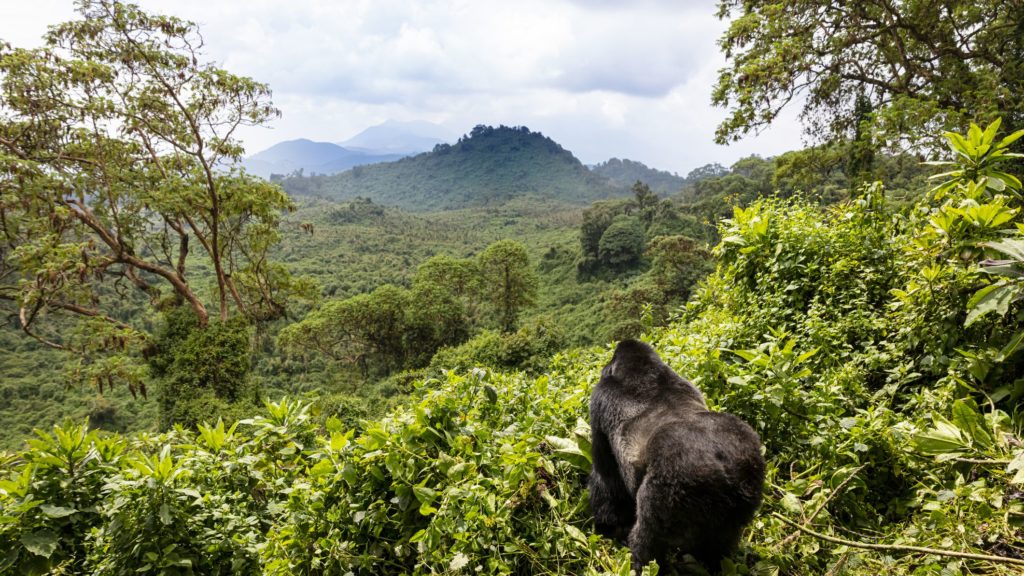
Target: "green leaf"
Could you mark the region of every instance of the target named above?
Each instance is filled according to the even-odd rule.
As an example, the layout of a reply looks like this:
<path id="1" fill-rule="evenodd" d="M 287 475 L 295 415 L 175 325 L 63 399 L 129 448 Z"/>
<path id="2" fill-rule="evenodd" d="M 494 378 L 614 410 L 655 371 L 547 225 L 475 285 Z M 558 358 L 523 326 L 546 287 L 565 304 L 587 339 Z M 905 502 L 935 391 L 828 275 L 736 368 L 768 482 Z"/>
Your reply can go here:
<path id="1" fill-rule="evenodd" d="M 1007 466 L 1006 472 L 1013 475 L 1010 482 L 1014 484 L 1024 484 L 1024 450 L 1019 450 L 1011 461 Z"/>
<path id="2" fill-rule="evenodd" d="M 972 122 L 968 130 L 968 140 L 971 146 L 975 148 L 982 143 L 982 131 L 980 127 L 976 124 Z"/>
<path id="3" fill-rule="evenodd" d="M 975 401 L 971 399 L 959 399 L 954 402 L 952 410 L 952 422 L 974 443 L 984 449 L 990 449 L 993 445 L 993 439 Z"/>
<path id="4" fill-rule="evenodd" d="M 998 148 L 1006 148 L 1014 142 L 1024 136 L 1024 129 L 1016 131 L 1015 132 L 1003 138 L 998 144 Z"/>
<path id="5" fill-rule="evenodd" d="M 761 355 L 757 350 L 729 350 L 733 353 L 739 356 L 748 362 L 752 362 Z"/>
<path id="6" fill-rule="evenodd" d="M 316 463 L 309 471 L 309 475 L 313 477 L 317 477 L 332 473 L 335 468 L 333 463 L 330 460 L 324 459 Z"/>
<path id="7" fill-rule="evenodd" d="M 781 504 L 784 509 L 794 514 L 800 514 L 803 508 L 803 503 L 796 495 L 787 492 L 780 501 Z"/>
<path id="8" fill-rule="evenodd" d="M 996 312 L 1003 317 L 1007 312 L 1010 304 L 1022 289 L 1016 284 L 997 283 L 985 287 L 977 291 L 968 302 L 968 313 L 964 326 L 970 326 L 985 315 L 991 312 Z"/>
<path id="9" fill-rule="evenodd" d="M 413 486 L 413 492 L 418 501 L 422 504 L 430 504 L 437 498 L 437 492 L 434 490 L 425 486 Z"/>
<path id="10" fill-rule="evenodd" d="M 570 524 L 566 524 L 564 528 L 567 534 L 574 540 L 575 540 L 581 544 L 586 545 L 588 544 L 588 540 L 585 534 L 578 528 Z"/>
<path id="11" fill-rule="evenodd" d="M 59 539 L 57 534 L 50 530 L 41 530 L 31 533 L 23 534 L 20 539 L 23 546 L 30 552 L 38 556 L 49 558 L 57 548 Z"/>
<path id="12" fill-rule="evenodd" d="M 967 160 L 971 159 L 973 149 L 965 138 L 959 134 L 954 132 L 945 132 L 944 134 L 952 151 L 962 156 Z"/>
<path id="13" fill-rule="evenodd" d="M 802 354 L 797 357 L 795 362 L 798 364 L 802 363 L 816 354 L 819 350 L 819 348 L 815 348 L 811 350 Z"/>
<path id="14" fill-rule="evenodd" d="M 160 520 L 162 524 L 167 525 L 171 525 L 172 521 L 169 508 L 166 503 L 162 503 L 159 509 L 158 515 Z"/>
<path id="15" fill-rule="evenodd" d="M 589 473 L 591 466 L 591 455 L 582 451 L 577 441 L 569 439 L 553 436 L 546 436 L 544 441 L 552 447 L 554 455 L 565 461 L 569 462 L 574 467 L 579 470 Z"/>
<path id="16" fill-rule="evenodd" d="M 923 431 L 915 435 L 913 439 L 915 447 L 922 453 L 934 455 L 962 452 L 967 446 L 960 429 L 940 416 L 933 415 L 934 428 Z"/>
<path id="17" fill-rule="evenodd" d="M 495 388 L 489 385 L 484 385 L 484 392 L 487 399 L 490 404 L 496 404 L 498 400 L 498 396 L 497 392 Z"/>
<path id="18" fill-rule="evenodd" d="M 999 361 L 1004 361 L 1016 352 L 1024 343 L 1024 329 L 1015 334 L 999 353 Z"/>
<path id="19" fill-rule="evenodd" d="M 1011 238 L 992 242 L 984 243 L 983 246 L 987 247 L 1006 255 L 1016 260 L 1024 262 L 1024 239 Z"/>
<path id="20" fill-rule="evenodd" d="M 74 514 L 78 511 L 73 508 L 69 508 L 58 506 L 44 504 L 40 506 L 40 510 L 44 512 L 48 516 L 52 518 L 61 518 Z"/>
<path id="21" fill-rule="evenodd" d="M 981 136 L 981 142 L 985 143 L 989 143 L 993 141 L 1000 125 L 1001 125 L 1001 118 L 997 118 L 992 122 L 985 128 L 984 132 Z"/>

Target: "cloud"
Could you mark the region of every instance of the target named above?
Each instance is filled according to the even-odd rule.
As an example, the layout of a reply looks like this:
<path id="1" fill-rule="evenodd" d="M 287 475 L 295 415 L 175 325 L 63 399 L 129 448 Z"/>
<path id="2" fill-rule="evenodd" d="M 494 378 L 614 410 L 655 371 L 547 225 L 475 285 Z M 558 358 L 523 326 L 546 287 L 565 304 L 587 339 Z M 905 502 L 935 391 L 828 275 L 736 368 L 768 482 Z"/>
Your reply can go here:
<path id="1" fill-rule="evenodd" d="M 281 140 L 303 137 L 336 143 L 387 119 L 439 122 L 461 135 L 477 124 L 523 125 L 545 132 L 590 164 L 616 155 L 682 173 L 709 161 L 731 163 L 740 155 L 756 151 L 768 155 L 799 146 L 797 121 L 782 122 L 762 137 L 725 148 L 712 144 L 713 130 L 725 113 L 710 106 L 710 91 L 723 60 L 714 43 L 726 25 L 715 18 L 715 1 L 644 0 L 627 2 L 579 0 L 253 0 L 217 3 L 215 11 L 208 0 L 137 0 L 145 9 L 197 21 L 205 38 L 207 57 L 230 71 L 270 83 L 283 117 L 270 128 L 248 129 L 241 133 L 250 151 L 259 151 Z M 0 2 L 0 36 L 21 45 L 36 45 L 46 26 L 71 17 L 71 0 L 37 0 L 31 3 Z"/>
<path id="2" fill-rule="evenodd" d="M 217 12 L 209 11 L 206 0 L 141 0 L 150 9 L 173 12 L 202 23 L 212 51 L 222 55 L 225 65 L 295 92 L 334 95 L 365 103 L 410 102 L 426 91 L 442 94 L 486 94 L 525 89 L 557 88 L 572 92 L 605 91 L 653 97 L 662 96 L 685 80 L 714 40 L 711 11 L 686 10 L 671 12 L 654 2 L 651 8 L 594 10 L 583 3 L 562 3 L 545 0 L 520 0 L 514 3 L 394 0 L 290 3 L 285 11 L 279 3 L 266 0 L 222 5 Z"/>

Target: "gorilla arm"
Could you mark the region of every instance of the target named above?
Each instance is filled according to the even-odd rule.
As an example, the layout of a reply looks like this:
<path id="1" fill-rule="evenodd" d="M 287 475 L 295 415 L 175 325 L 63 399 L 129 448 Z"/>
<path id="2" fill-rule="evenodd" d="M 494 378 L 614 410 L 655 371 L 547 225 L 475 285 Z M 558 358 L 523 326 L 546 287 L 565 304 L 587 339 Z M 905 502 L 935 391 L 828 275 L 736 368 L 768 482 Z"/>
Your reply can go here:
<path id="1" fill-rule="evenodd" d="M 601 419 L 592 406 L 591 430 L 592 454 L 592 471 L 588 480 L 589 487 L 590 503 L 597 531 L 603 535 L 615 538 L 624 538 L 635 521 L 635 504 L 621 476 L 617 462 L 607 435 L 601 426 Z"/>

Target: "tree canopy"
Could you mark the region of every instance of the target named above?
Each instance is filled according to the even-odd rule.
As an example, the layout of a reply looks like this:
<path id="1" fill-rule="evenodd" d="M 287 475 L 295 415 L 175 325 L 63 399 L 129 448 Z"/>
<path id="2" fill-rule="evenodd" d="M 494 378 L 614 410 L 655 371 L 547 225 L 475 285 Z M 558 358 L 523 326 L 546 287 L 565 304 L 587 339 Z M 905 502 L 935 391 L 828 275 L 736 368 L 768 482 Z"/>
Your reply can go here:
<path id="1" fill-rule="evenodd" d="M 25 49 L 0 44 L 0 305 L 18 318 L 21 330 L 49 346 L 82 355 L 122 353 L 117 362 L 83 364 L 90 380 L 119 373 L 134 387 L 145 372 L 125 359 L 151 337 L 125 310 L 125 299 L 139 306 L 181 304 L 192 309 L 201 329 L 212 315 L 224 322 L 234 315 L 260 321 L 282 316 L 289 292 L 309 289 L 266 257 L 278 238 L 278 218 L 293 205 L 280 188 L 230 168 L 244 154 L 235 132 L 241 127 L 262 124 L 277 116 L 267 85 L 232 74 L 203 60 L 203 41 L 195 23 L 144 12 L 136 6 L 111 0 L 80 0 L 77 8 L 82 18 L 49 28 L 41 48 Z M 71 318 L 87 323 L 77 339 L 47 328 Z"/>
<path id="2" fill-rule="evenodd" d="M 802 104 L 802 118 L 808 133 L 820 141 L 853 136 L 866 120 L 882 140 L 876 144 L 892 146 L 923 141 L 945 129 L 964 126 L 968 119 L 989 121 L 1000 115 L 1011 129 L 1020 128 L 1024 120 L 1024 6 L 1020 0 L 947 1 L 919 0 L 868 0 L 857 2 L 833 2 L 826 0 L 785 0 L 780 2 L 720 0 L 719 17 L 732 19 L 720 42 L 727 60 L 713 92 L 713 103 L 729 109 L 729 115 L 716 131 L 716 141 L 724 144 L 765 128 L 788 106 Z"/>

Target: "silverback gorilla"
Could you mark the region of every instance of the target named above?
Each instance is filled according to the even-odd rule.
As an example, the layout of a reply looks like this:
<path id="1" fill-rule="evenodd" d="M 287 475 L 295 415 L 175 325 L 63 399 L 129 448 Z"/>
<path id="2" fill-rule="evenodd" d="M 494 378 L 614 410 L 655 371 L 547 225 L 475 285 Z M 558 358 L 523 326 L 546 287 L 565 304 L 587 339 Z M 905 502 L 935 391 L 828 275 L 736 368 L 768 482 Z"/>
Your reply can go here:
<path id="1" fill-rule="evenodd" d="M 709 569 L 718 570 L 720 559 L 735 548 L 744 525 L 750 521 L 761 500 L 765 466 L 757 433 L 735 415 L 708 411 L 701 392 L 665 364 L 651 346 L 635 340 L 620 341 L 591 396 L 590 410 L 593 456 L 593 469 L 589 479 L 589 498 L 598 532 L 614 538 L 627 533 L 636 573 L 653 558 L 664 568 L 670 548 L 690 554 Z"/>

